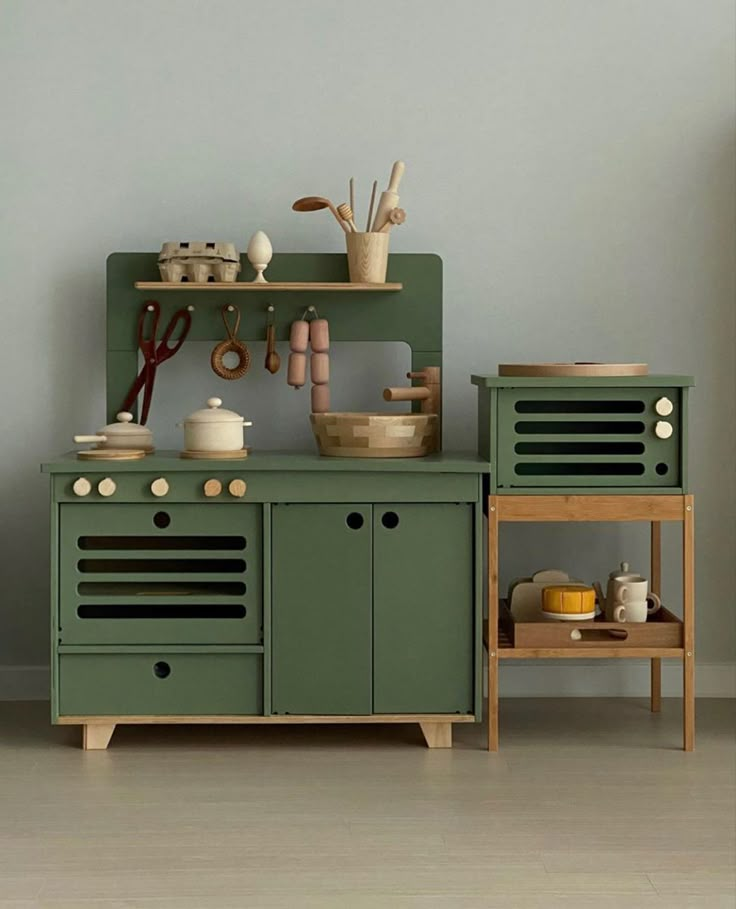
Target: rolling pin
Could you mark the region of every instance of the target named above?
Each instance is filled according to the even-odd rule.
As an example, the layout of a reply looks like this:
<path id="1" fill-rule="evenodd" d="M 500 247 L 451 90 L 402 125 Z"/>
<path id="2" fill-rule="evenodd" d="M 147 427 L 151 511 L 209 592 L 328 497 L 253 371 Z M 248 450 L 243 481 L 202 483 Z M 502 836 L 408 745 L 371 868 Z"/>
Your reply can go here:
<path id="1" fill-rule="evenodd" d="M 405 165 L 403 161 L 395 161 L 391 172 L 389 184 L 386 190 L 381 194 L 378 207 L 372 227 L 372 231 L 378 231 L 386 222 L 390 211 L 398 206 L 399 202 L 398 188 L 405 169 Z"/>

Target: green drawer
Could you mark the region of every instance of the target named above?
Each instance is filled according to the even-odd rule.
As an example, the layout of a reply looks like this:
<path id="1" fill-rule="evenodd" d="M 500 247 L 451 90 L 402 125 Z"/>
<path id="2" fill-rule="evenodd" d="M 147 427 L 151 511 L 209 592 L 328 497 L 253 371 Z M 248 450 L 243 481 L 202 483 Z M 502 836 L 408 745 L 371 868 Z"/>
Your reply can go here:
<path id="1" fill-rule="evenodd" d="M 59 658 L 59 712 L 61 716 L 174 715 L 214 715 L 231 714 L 258 715 L 263 713 L 263 678 L 262 655 L 249 653 L 168 653 L 163 650 L 159 653 L 116 653 L 62 654 Z"/>
<path id="2" fill-rule="evenodd" d="M 65 644 L 262 644 L 262 506 L 245 504 L 237 509 L 225 506 L 119 504 L 60 505 L 59 594 L 59 642 Z"/>

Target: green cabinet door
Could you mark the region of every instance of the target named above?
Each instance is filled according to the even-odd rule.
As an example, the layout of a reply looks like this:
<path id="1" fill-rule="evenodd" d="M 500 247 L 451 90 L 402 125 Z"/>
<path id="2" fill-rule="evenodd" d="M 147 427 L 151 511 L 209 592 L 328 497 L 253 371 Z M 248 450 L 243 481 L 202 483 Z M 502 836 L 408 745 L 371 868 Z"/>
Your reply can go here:
<path id="1" fill-rule="evenodd" d="M 473 713 L 473 615 L 474 601 L 473 506 L 469 504 L 422 504 L 374 505 L 374 615 L 373 708 L 375 713 Z"/>
<path id="2" fill-rule="evenodd" d="M 371 672 L 372 654 L 372 511 L 371 505 L 303 504 L 275 504 L 272 509 L 272 712 L 279 714 L 316 714 L 347 715 L 370 714 L 372 710 Z"/>

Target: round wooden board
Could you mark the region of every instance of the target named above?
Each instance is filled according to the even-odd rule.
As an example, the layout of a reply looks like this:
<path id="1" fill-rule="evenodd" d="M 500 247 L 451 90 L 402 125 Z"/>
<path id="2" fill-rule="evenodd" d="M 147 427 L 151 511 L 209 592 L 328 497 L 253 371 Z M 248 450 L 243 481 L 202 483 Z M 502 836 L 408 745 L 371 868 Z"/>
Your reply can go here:
<path id="1" fill-rule="evenodd" d="M 498 364 L 498 376 L 523 377 L 611 377 L 644 376 L 649 374 L 648 364 L 640 363 L 599 363 L 578 362 L 572 363 L 502 364 Z"/>
<path id="2" fill-rule="evenodd" d="M 145 450 L 135 449 L 126 450 L 122 449 L 90 449 L 77 452 L 77 458 L 83 460 L 112 460 L 116 461 L 127 460 L 136 460 L 143 459 L 147 453 Z"/>
<path id="3" fill-rule="evenodd" d="M 180 458 L 199 460 L 235 460 L 247 458 L 250 448 L 245 448 L 238 451 L 198 451 L 184 450 L 180 452 Z"/>

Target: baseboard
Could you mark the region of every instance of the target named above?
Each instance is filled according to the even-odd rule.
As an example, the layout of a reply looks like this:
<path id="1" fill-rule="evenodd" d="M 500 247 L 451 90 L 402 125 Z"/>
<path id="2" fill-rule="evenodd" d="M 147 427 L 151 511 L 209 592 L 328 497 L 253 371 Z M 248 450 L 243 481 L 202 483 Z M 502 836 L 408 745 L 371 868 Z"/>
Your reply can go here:
<path id="1" fill-rule="evenodd" d="M 644 697 L 649 692 L 649 662 L 641 660 L 612 661 L 588 660 L 535 662 L 515 661 L 502 664 L 500 670 L 500 695 L 504 697 Z M 49 700 L 49 669 L 44 666 L 0 666 L 0 700 Z M 736 698 L 736 664 L 727 662 L 696 663 L 696 693 L 698 697 L 719 698 Z M 667 697 L 680 697 L 682 688 L 682 673 L 680 660 L 662 660 L 662 694 Z"/>
<path id="2" fill-rule="evenodd" d="M 0 700 L 10 701 L 15 700 L 48 700 L 50 687 L 50 673 L 47 666 L 7 666 L 0 666 Z"/>

